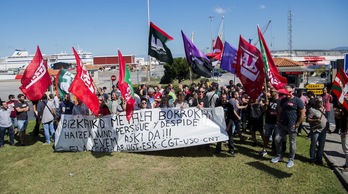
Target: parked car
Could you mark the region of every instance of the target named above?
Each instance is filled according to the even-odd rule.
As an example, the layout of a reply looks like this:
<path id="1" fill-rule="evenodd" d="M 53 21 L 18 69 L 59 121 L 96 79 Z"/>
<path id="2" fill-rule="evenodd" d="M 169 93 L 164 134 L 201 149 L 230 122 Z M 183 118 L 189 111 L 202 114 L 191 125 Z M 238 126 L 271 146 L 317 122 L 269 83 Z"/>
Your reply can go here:
<path id="1" fill-rule="evenodd" d="M 222 73 L 220 72 L 212 72 L 212 76 L 215 77 L 221 77 L 222 75 Z"/>

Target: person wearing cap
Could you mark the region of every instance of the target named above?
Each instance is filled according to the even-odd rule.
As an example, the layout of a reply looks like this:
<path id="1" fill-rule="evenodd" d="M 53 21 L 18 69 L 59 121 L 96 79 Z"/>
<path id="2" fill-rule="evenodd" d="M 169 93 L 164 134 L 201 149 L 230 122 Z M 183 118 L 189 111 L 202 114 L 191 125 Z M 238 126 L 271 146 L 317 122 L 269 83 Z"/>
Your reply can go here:
<path id="1" fill-rule="evenodd" d="M 276 163 L 283 160 L 282 145 L 282 140 L 286 142 L 286 135 L 289 134 L 290 148 L 290 155 L 289 160 L 286 167 L 290 168 L 294 166 L 294 161 L 296 149 L 296 144 L 297 130 L 300 124 L 303 120 L 305 116 L 305 110 L 304 105 L 301 99 L 293 95 L 294 89 L 290 86 L 286 86 L 285 89 L 278 90 L 287 96 L 281 100 L 279 106 L 279 114 L 277 123 L 277 127 L 275 139 L 276 143 L 276 150 L 277 154 L 276 157 L 271 160 L 272 163 Z"/>
<path id="2" fill-rule="evenodd" d="M 28 104 L 25 100 L 25 96 L 22 94 L 18 94 L 18 101 L 19 102 L 15 103 L 15 107 L 14 107 L 16 111 L 18 127 L 19 132 L 20 146 L 24 146 L 25 144 L 25 139 L 26 131 L 28 123 L 28 112 L 30 109 Z"/>
<path id="3" fill-rule="evenodd" d="M 315 103 L 314 107 L 310 107 L 308 110 L 307 117 L 306 121 L 309 123 L 310 127 L 311 134 L 310 136 L 311 140 L 310 151 L 310 162 L 313 163 L 322 164 L 322 158 L 325 144 L 326 136 L 326 131 L 328 127 L 327 123 L 328 121 L 327 117 L 325 114 L 325 109 L 323 106 L 323 102 L 322 97 L 319 96 L 315 98 Z M 318 142 L 318 148 L 316 151 L 317 144 Z"/>

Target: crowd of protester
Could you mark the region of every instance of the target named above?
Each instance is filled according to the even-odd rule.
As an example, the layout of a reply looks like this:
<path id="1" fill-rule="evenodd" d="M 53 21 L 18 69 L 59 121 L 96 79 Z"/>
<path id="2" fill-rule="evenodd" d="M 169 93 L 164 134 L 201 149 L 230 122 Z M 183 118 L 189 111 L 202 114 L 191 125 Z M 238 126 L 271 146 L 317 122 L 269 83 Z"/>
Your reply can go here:
<path id="1" fill-rule="evenodd" d="M 311 140 L 309 161 L 313 163 L 322 164 L 322 159 L 326 136 L 327 132 L 331 133 L 329 127 L 330 103 L 333 103 L 336 125 L 335 133 L 341 133 L 343 149 L 346 155 L 347 162 L 343 168 L 348 172 L 348 141 L 346 137 L 347 131 L 347 110 L 340 104 L 336 98 L 328 93 L 327 88 L 323 88 L 323 95 L 316 97 L 312 91 L 304 95 L 304 91 L 295 92 L 295 87 L 290 86 L 277 90 L 270 84 L 263 88 L 263 93 L 256 99 L 251 99 L 240 83 L 236 84 L 231 79 L 227 86 L 202 81 L 196 84 L 186 85 L 179 84 L 175 90 L 171 83 L 166 86 L 141 84 L 134 93 L 135 103 L 134 110 L 157 108 L 181 108 L 196 107 L 201 109 L 206 108 L 222 107 L 225 113 L 226 129 L 228 136 L 228 151 L 231 156 L 235 156 L 234 138 L 238 138 L 241 144 L 251 141 L 252 146 L 260 146 L 260 156 L 265 157 L 270 150 L 275 154 L 271 161 L 275 163 L 283 160 L 286 149 L 287 139 L 289 140 L 289 159 L 287 164 L 289 168 L 293 166 L 296 152 L 296 137 L 302 134 L 303 122 L 309 123 L 310 129 L 308 136 Z M 0 147 L 4 146 L 5 131 L 8 131 L 9 145 L 14 145 L 15 135 L 19 137 L 18 146 L 26 146 L 26 130 L 28 123 L 28 111 L 34 112 L 36 124 L 33 131 L 34 139 L 39 136 L 40 124 L 44 127 L 45 144 L 50 144 L 54 139 L 55 130 L 62 114 L 83 115 L 92 115 L 91 111 L 78 99 L 72 100 L 70 94 L 66 94 L 63 99 L 53 95 L 44 95 L 40 101 L 32 102 L 33 106 L 31 110 L 23 94 L 19 94 L 16 100 L 14 95 L 10 94 L 8 101 L 2 101 L 0 113 Z M 109 93 L 106 87 L 98 88 L 99 111 L 97 116 L 103 116 L 111 114 L 119 114 L 126 110 L 126 103 L 116 83 Z M 218 142 L 214 153 L 218 154 L 222 151 L 221 146 L 222 142 Z M 209 145 L 198 147 L 209 149 Z M 258 144 L 260 139 L 263 144 Z M 257 132 L 261 138 L 257 138 Z"/>

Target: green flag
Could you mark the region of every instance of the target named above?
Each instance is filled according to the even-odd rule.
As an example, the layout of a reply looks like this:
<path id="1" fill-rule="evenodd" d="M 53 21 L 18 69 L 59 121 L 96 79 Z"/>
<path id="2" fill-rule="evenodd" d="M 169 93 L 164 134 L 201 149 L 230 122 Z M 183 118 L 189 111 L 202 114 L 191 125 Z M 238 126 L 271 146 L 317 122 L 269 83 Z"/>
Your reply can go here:
<path id="1" fill-rule="evenodd" d="M 65 69 L 62 69 L 57 73 L 56 78 L 56 83 L 57 93 L 59 97 L 60 98 L 64 98 L 65 93 L 66 94 L 70 92 L 68 90 L 71 84 L 74 79 L 75 75 L 71 73 Z"/>
<path id="2" fill-rule="evenodd" d="M 148 55 L 149 55 L 157 59 L 157 60 L 171 64 L 173 63 L 173 58 L 171 52 L 165 43 L 169 40 L 173 40 L 174 39 L 161 29 L 155 25 L 151 22 L 150 23 L 149 41 L 148 50 Z"/>
<path id="3" fill-rule="evenodd" d="M 125 74 L 124 81 L 125 82 L 127 83 L 129 88 L 131 92 L 132 97 L 134 98 L 134 92 L 132 84 L 129 70 L 127 66 L 126 65 L 126 70 Z"/>

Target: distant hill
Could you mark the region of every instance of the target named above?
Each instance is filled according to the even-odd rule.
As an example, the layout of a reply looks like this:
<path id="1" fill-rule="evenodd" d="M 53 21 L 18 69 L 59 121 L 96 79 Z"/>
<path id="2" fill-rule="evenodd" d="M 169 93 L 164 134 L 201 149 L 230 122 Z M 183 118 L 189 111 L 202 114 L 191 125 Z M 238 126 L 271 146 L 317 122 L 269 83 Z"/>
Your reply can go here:
<path id="1" fill-rule="evenodd" d="M 340 46 L 342 47 L 337 47 L 330 50 L 348 50 L 348 47 L 346 46 Z"/>

